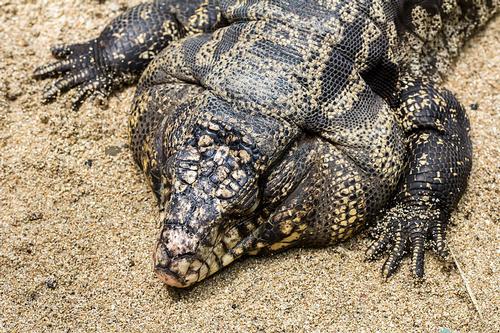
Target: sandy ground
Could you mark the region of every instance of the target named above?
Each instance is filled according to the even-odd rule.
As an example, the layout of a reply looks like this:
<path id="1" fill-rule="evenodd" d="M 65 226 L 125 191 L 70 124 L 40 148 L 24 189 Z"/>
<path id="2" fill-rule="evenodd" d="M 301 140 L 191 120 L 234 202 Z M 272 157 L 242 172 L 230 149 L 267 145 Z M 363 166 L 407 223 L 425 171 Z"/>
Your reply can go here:
<path id="1" fill-rule="evenodd" d="M 500 20 L 496 19 L 469 44 L 446 84 L 467 107 L 472 123 L 475 151 L 474 166 L 468 191 L 453 218 L 454 225 L 449 234 L 451 245 L 483 315 L 481 320 L 470 299 L 458 270 L 443 264 L 430 254 L 427 259 L 427 280 L 423 285 L 415 286 L 406 261 L 401 272 L 387 282 L 380 277 L 381 263 L 363 262 L 363 253 L 369 242 L 365 235 L 336 247 L 325 249 L 299 249 L 271 257 L 248 259 L 235 264 L 191 290 L 179 291 L 168 289 L 152 273 L 151 252 L 157 230 L 155 201 L 133 162 L 127 148 L 127 113 L 133 89 L 127 89 L 111 98 L 107 109 L 88 103 L 77 113 L 69 111 L 67 99 L 43 107 L 39 102 L 43 83 L 33 81 L 29 76 L 35 66 L 50 61 L 48 46 L 55 43 L 85 40 L 97 34 L 107 21 L 124 9 L 126 1 L 107 1 L 103 4 L 93 1 L 0 1 L 0 331 L 11 332 L 159 331 L 172 332 L 258 332 L 395 331 L 466 332 L 497 331 L 500 326 L 499 259 L 499 111 Z"/>

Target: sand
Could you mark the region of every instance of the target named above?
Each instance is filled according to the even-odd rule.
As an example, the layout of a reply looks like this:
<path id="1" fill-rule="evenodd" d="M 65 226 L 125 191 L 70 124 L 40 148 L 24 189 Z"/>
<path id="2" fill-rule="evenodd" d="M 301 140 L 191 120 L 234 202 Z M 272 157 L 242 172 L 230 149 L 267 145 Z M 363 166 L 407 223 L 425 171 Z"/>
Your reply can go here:
<path id="1" fill-rule="evenodd" d="M 364 233 L 349 242 L 327 249 L 297 249 L 271 257 L 246 259 L 235 264 L 190 290 L 179 291 L 167 288 L 153 275 L 151 254 L 157 230 L 157 213 L 153 197 L 133 162 L 127 146 L 127 115 L 133 91 L 131 87 L 111 97 L 107 108 L 87 102 L 79 112 L 70 112 L 67 97 L 49 105 L 40 105 L 41 90 L 45 83 L 35 81 L 29 76 L 35 66 L 50 61 L 48 46 L 59 42 L 82 41 L 96 35 L 108 20 L 124 9 L 126 1 L 40 1 L 0 1 L 0 332 L 76 332 L 99 331 L 229 332 L 418 331 L 442 332 L 455 331 L 470 332 L 497 331 L 500 326 L 499 259 L 499 108 L 500 21 L 496 19 L 468 45 L 445 85 L 454 91 L 467 108 L 471 119 L 474 148 L 474 166 L 468 190 L 453 217 L 449 235 L 452 249 L 477 300 L 482 320 L 469 298 L 463 279 L 453 265 L 445 265 L 430 253 L 426 259 L 427 279 L 422 285 L 415 285 L 406 259 L 399 274 L 387 281 L 380 277 L 381 263 L 363 262 L 363 253 L 370 241 Z"/>

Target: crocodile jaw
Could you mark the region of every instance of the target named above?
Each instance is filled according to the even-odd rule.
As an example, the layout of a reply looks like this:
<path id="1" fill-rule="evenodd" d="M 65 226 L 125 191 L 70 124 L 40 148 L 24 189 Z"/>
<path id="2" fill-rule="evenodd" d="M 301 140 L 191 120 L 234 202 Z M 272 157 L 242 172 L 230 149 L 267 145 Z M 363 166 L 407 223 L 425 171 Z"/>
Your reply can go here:
<path id="1" fill-rule="evenodd" d="M 232 262 L 239 257 L 232 253 L 233 248 L 240 242 L 242 237 L 231 228 L 231 232 L 221 231 L 217 228 L 212 229 L 203 239 L 191 235 L 180 228 L 164 225 L 160 238 L 153 254 L 154 266 L 154 270 L 158 277 L 169 286 L 180 288 L 184 288 L 189 287 L 215 273 Z"/>

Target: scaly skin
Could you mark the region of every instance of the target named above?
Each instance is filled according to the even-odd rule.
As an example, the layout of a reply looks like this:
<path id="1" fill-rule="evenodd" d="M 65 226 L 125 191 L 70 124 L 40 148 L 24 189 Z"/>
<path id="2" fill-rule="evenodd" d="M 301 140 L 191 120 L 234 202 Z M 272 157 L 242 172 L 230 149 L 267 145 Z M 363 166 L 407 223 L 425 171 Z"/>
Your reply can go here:
<path id="1" fill-rule="evenodd" d="M 134 158 L 143 171 L 158 200 L 162 219 L 162 228 L 154 254 L 155 271 L 169 286 L 186 287 L 204 279 L 242 256 L 280 251 L 293 246 L 326 246 L 345 239 L 374 220 L 376 240 L 366 252 L 370 259 L 389 252 L 383 271 L 386 276 L 393 274 L 406 253 L 411 252 L 412 269 L 418 278 L 424 275 L 424 246 L 428 241 L 439 255 L 446 256 L 446 227 L 450 214 L 464 191 L 471 164 L 471 145 L 468 134 L 469 125 L 463 109 L 450 92 L 440 89 L 422 76 L 438 74 L 453 54 L 452 49 L 443 61 L 433 55 L 443 47 L 458 47 L 496 11 L 496 3 L 477 1 L 460 2 L 367 0 L 347 1 L 336 0 L 312 1 L 164 0 L 135 7 L 113 21 L 98 38 L 87 43 L 53 48 L 53 54 L 61 61 L 37 69 L 36 76 L 42 78 L 65 73 L 62 79 L 53 83 L 44 94 L 46 101 L 75 86 L 79 89 L 74 108 L 89 94 L 108 94 L 120 84 L 137 77 L 143 71 L 134 99 L 129 124 Z M 415 58 L 433 60 L 429 62 L 413 62 Z M 440 42 L 451 37 L 454 44 Z"/>

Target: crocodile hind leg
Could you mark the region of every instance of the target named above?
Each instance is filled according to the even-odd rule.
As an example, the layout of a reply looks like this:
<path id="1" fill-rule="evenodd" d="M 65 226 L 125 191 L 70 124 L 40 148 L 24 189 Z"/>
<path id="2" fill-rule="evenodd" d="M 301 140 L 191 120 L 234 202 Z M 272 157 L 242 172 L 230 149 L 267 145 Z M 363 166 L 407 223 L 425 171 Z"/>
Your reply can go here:
<path id="1" fill-rule="evenodd" d="M 209 0 L 194 0 L 190 1 L 174 0 L 162 0 L 149 3 L 143 3 L 131 8 L 113 20 L 104 29 L 98 37 L 87 42 L 67 45 L 56 45 L 51 48 L 52 54 L 57 61 L 37 68 L 34 72 L 34 78 L 41 79 L 60 77 L 48 85 L 43 92 L 43 102 L 51 102 L 59 95 L 74 88 L 77 88 L 72 103 L 73 109 L 77 109 L 88 96 L 97 96 L 106 97 L 114 90 L 123 84 L 135 82 L 152 59 L 171 42 L 179 39 L 188 34 L 212 30 L 222 23 L 222 18 L 217 7 Z"/>
<path id="2" fill-rule="evenodd" d="M 409 251 L 412 259 L 412 269 L 415 275 L 421 279 L 424 275 L 424 249 L 428 240 L 437 254 L 443 258 L 448 254 L 445 239 L 447 226 L 451 211 L 456 205 L 464 191 L 471 166 L 471 143 L 469 137 L 469 123 L 463 108 L 449 91 L 439 89 L 429 83 L 410 80 L 403 83 L 400 95 L 401 105 L 399 109 L 403 127 L 409 141 L 409 152 L 407 164 L 392 204 L 374 228 L 377 239 L 367 250 L 367 258 L 376 259 L 386 252 L 390 253 L 383 267 L 383 274 L 388 277 L 396 271 L 404 255 Z"/>

